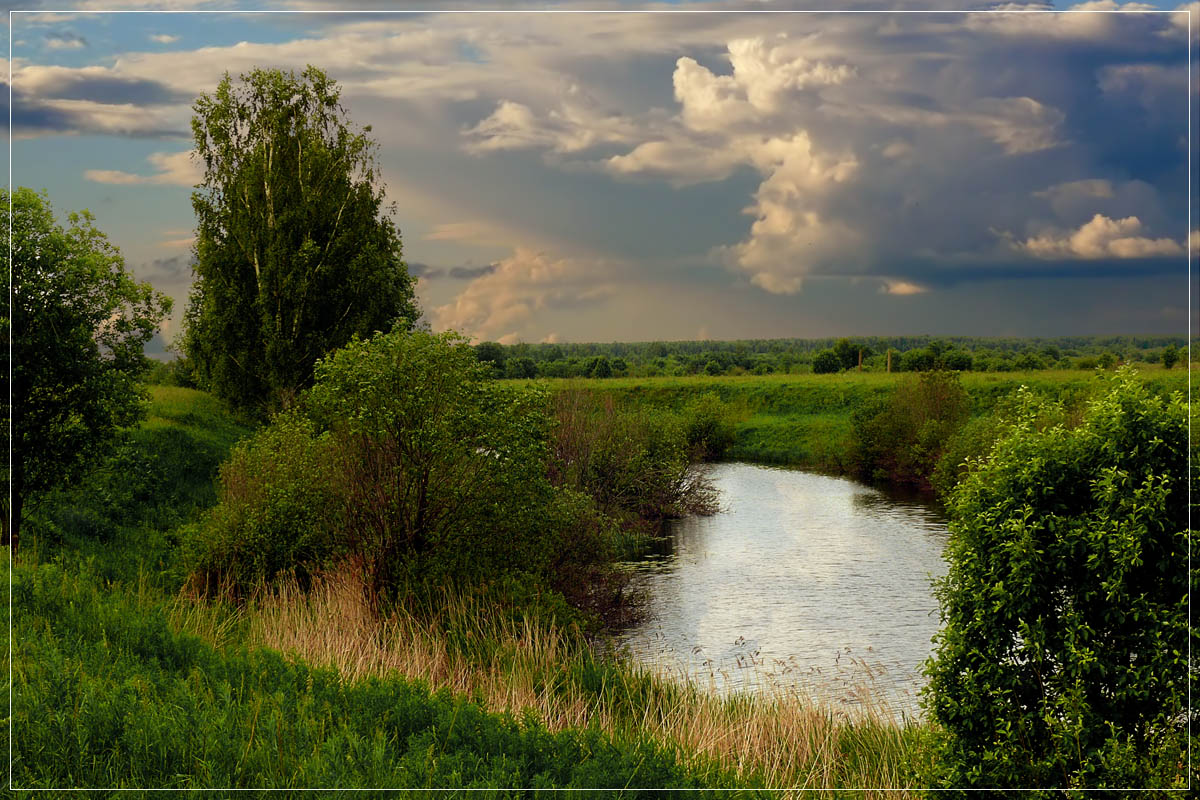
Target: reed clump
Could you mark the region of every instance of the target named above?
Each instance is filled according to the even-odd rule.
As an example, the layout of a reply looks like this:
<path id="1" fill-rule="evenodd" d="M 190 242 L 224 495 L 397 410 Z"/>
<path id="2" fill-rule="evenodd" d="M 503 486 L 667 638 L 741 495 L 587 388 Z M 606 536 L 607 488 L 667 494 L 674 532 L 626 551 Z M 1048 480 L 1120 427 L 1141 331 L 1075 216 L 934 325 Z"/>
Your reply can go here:
<path id="1" fill-rule="evenodd" d="M 241 608 L 207 604 L 201 598 L 180 596 L 172 616 L 175 625 L 208 639 L 236 627 L 250 646 L 265 646 L 312 665 L 334 667 L 347 683 L 396 674 L 471 697 L 490 711 L 511 713 L 518 718 L 533 717 L 552 732 L 596 726 L 613 736 L 644 735 L 681 754 L 683 759 L 715 765 L 752 783 L 769 787 L 821 791 L 836 789 L 888 789 L 889 798 L 914 784 L 910 764 L 921 733 L 917 725 L 898 725 L 868 702 L 856 717 L 812 700 L 793 688 L 769 687 L 761 693 L 719 696 L 693 683 L 677 681 L 602 652 L 573 626 L 498 610 L 495 603 L 456 589 L 381 613 L 373 610 L 361 575 L 346 566 L 318 577 L 305 589 L 292 579 L 258 591 Z"/>

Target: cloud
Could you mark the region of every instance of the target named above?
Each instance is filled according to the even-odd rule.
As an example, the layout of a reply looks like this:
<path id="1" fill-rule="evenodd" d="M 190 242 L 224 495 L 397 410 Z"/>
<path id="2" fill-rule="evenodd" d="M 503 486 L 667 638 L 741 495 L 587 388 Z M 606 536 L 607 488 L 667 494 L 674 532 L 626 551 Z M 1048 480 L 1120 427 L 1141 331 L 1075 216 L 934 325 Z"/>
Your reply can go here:
<path id="1" fill-rule="evenodd" d="M 1175 240 L 1168 238 L 1153 239 L 1139 234 L 1144 226 L 1136 216 L 1115 220 L 1097 213 L 1092 219 L 1076 230 L 1065 234 L 1049 233 L 1027 239 L 1018 247 L 1039 259 L 1119 259 L 1147 258 L 1180 255 L 1185 249 Z"/>
<path id="2" fill-rule="evenodd" d="M 62 99 L 39 101 L 17 96 L 15 92 L 12 113 L 15 138 L 21 139 L 44 135 L 76 135 L 89 133 L 137 138 L 187 138 L 186 128 L 179 122 L 153 108 L 130 103 L 116 104 L 99 103 L 87 100 L 70 100 Z"/>
<path id="3" fill-rule="evenodd" d="M 84 37 L 74 33 L 65 31 L 47 31 L 44 35 L 44 39 L 46 47 L 53 50 L 71 50 L 82 49 L 88 46 L 88 41 Z"/>
<path id="4" fill-rule="evenodd" d="M 177 35 L 163 34 L 153 34 L 148 37 L 152 41 L 161 44 L 170 44 L 177 41 L 181 38 Z"/>
<path id="5" fill-rule="evenodd" d="M 891 280 L 885 279 L 880 292 L 891 295 L 906 296 L 925 293 L 929 291 L 928 287 L 921 286 L 907 281 L 899 280 Z"/>
<path id="6" fill-rule="evenodd" d="M 493 269 L 472 281 L 454 300 L 433 310 L 432 323 L 436 330 L 454 329 L 473 338 L 486 339 L 514 338 L 520 336 L 539 313 L 555 310 L 596 306 L 605 302 L 617 292 L 617 280 L 604 262 L 578 257 L 555 257 L 519 246 L 511 256 L 492 265 Z"/>
<path id="7" fill-rule="evenodd" d="M 152 175 L 146 176 L 115 170 L 85 170 L 84 177 L 88 180 L 106 184 L 129 185 L 148 184 L 193 187 L 203 180 L 203 171 L 194 158 L 194 151 L 190 150 L 176 153 L 152 153 L 147 159 L 158 171 Z"/>
<path id="8" fill-rule="evenodd" d="M 406 265 L 411 276 L 428 280 L 447 278 L 458 280 L 472 280 L 495 272 L 498 264 L 473 265 L 469 264 L 447 268 L 443 267 L 433 267 L 423 262 L 410 262 Z"/>
<path id="9" fill-rule="evenodd" d="M 605 114 L 595 107 L 594 103 L 583 96 L 577 86 L 572 86 L 562 102 L 543 116 L 536 115 L 527 105 L 507 100 L 501 101 L 491 115 L 464 131 L 468 151 L 478 153 L 500 150 L 541 149 L 560 154 L 581 152 L 600 145 L 631 142 L 636 138 L 636 128 L 631 121 L 617 114 Z"/>
<path id="10" fill-rule="evenodd" d="M 487 265 L 475 266 L 468 265 L 450 268 L 447 272 L 449 277 L 461 280 L 470 280 L 494 273 L 498 269 L 498 264 L 485 264 Z"/>
<path id="11" fill-rule="evenodd" d="M 511 245 L 514 239 L 514 233 L 501 225 L 490 221 L 480 220 L 471 220 L 458 222 L 438 223 L 422 238 L 429 241 L 444 241 L 469 243 L 481 245 Z"/>

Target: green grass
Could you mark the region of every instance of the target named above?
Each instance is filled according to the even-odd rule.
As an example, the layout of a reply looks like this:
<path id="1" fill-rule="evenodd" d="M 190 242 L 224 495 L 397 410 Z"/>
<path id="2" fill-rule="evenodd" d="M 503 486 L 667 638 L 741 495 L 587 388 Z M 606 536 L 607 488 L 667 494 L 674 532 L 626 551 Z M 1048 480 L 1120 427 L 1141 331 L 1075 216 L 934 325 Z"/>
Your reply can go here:
<path id="1" fill-rule="evenodd" d="M 712 391 L 736 409 L 741 417 L 734 444 L 726 454 L 727 459 L 769 464 L 799 466 L 838 474 L 848 469 L 851 440 L 850 416 L 855 408 L 888 396 L 901 382 L 917 380 L 915 373 L 848 372 L 844 373 L 752 376 L 704 376 L 550 380 L 551 389 L 582 389 L 609 393 L 622 402 L 664 406 L 681 410 L 692 397 Z M 980 416 L 1023 384 L 1040 395 L 1068 401 L 1089 396 L 1099 382 L 1096 372 L 1077 370 L 1046 370 L 1025 372 L 961 373 L 961 382 L 973 400 L 973 414 Z M 1187 370 L 1179 368 L 1167 370 L 1155 365 L 1138 365 L 1139 373 L 1154 393 L 1187 392 Z"/>
<path id="2" fill-rule="evenodd" d="M 147 572 L 163 589 L 176 589 L 182 580 L 177 557 L 175 529 L 216 502 L 215 479 L 233 444 L 252 430 L 249 424 L 225 412 L 216 399 L 203 392 L 177 387 L 153 386 L 145 422 L 121 436 L 107 461 L 95 466 L 79 486 L 50 493 L 33 504 L 23 532 L 23 552 L 34 561 L 51 559 L 91 564 L 91 568 L 107 580 L 134 581 Z"/>
<path id="3" fill-rule="evenodd" d="M 683 767 L 676 753 L 643 737 L 616 739 L 593 727 L 551 733 L 535 719 L 488 712 L 475 700 L 398 677 L 371 678 L 347 684 L 332 670 L 314 669 L 266 649 L 233 647 L 221 652 L 196 637 L 172 631 L 161 604 L 144 590 L 104 585 L 96 576 L 43 565 L 19 568 L 14 576 L 14 785 L 20 788 L 146 788 L 171 789 L 365 787 L 382 788 L 674 788 L 735 786 L 734 777 L 715 768 Z M 188 796 L 222 797 L 222 792 L 210 791 Z M 720 796 L 747 796 L 729 790 Z"/>

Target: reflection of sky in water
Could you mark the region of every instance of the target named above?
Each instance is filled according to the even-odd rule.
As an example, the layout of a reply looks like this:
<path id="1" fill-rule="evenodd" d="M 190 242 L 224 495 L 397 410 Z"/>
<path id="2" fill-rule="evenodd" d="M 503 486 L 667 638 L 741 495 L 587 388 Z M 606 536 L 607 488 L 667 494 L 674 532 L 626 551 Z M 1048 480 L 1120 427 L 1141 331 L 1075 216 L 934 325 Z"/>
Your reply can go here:
<path id="1" fill-rule="evenodd" d="M 709 475 L 721 493 L 722 514 L 679 520 L 671 525 L 672 554 L 639 564 L 635 586 L 648 591 L 648 619 L 622 639 L 636 657 L 721 691 L 733 688 L 794 687 L 834 703 L 853 702 L 856 690 L 867 685 L 876 697 L 901 711 L 915 712 L 920 669 L 931 648 L 930 639 L 938 627 L 937 606 L 930 589 L 930 576 L 945 573 L 941 554 L 946 538 L 944 522 L 932 508 L 914 500 L 894 498 L 852 481 L 815 474 L 733 463 L 715 465 Z"/>

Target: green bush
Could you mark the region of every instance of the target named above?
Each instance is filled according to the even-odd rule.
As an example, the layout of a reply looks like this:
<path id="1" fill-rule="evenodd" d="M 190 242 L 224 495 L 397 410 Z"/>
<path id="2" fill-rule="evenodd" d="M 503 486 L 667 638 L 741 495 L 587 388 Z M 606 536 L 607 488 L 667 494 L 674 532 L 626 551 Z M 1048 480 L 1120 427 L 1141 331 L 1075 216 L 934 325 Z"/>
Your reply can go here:
<path id="1" fill-rule="evenodd" d="M 814 356 L 812 364 L 812 371 L 816 374 L 829 374 L 838 372 L 842 366 L 841 360 L 836 352 L 830 348 L 819 352 Z"/>
<path id="2" fill-rule="evenodd" d="M 1077 427 L 1052 422 L 1065 410 L 1022 389 L 1013 422 L 984 460 L 975 462 L 951 499 L 951 539 L 946 552 L 951 569 L 937 587 L 943 624 L 928 671 L 927 710 L 939 728 L 930 777 L 934 786 L 958 788 L 1182 788 L 1185 784 L 1187 677 L 1187 409 L 1179 394 L 1167 400 L 1154 396 L 1126 369 L 1113 378 L 1109 391 L 1089 403 Z"/>
<path id="3" fill-rule="evenodd" d="M 934 471 L 950 439 L 966 421 L 970 413 L 971 401 L 956 372 L 935 370 L 921 373 L 916 379 L 900 384 L 889 397 L 864 404 L 852 413 L 852 422 L 855 471 L 862 477 L 872 480 L 930 488 Z"/>
<path id="4" fill-rule="evenodd" d="M 184 528 L 184 548 L 198 588 L 213 591 L 221 587 L 239 594 L 262 579 L 270 579 L 282 572 L 297 573 L 303 582 L 309 572 L 350 551 L 342 516 L 345 512 L 332 469 L 335 444 L 329 435 L 318 435 L 312 422 L 295 410 L 278 414 L 271 424 L 237 446 L 220 471 L 220 502 L 206 514 L 202 522 Z"/>
<path id="5" fill-rule="evenodd" d="M 684 420 L 677 413 L 650 405 L 622 409 L 607 395 L 600 396 L 584 391 L 564 391 L 554 395 L 555 420 L 551 477 L 556 486 L 566 487 L 592 497 L 602 512 L 626 524 L 710 510 L 712 497 L 707 485 L 693 472 Z"/>
<path id="6" fill-rule="evenodd" d="M 719 460 L 733 443 L 736 437 L 736 429 L 739 419 L 735 411 L 730 405 L 723 402 L 716 392 L 707 392 L 690 401 L 683 409 L 687 442 L 693 453 L 698 459 Z"/>
<path id="7" fill-rule="evenodd" d="M 307 571 L 335 557 L 351 556 L 363 563 L 378 597 L 413 573 L 459 576 L 544 570 L 556 548 L 546 511 L 555 501 L 546 471 L 549 421 L 546 395 L 538 387 L 503 387 L 488 378 L 491 370 L 458 335 L 398 331 L 366 341 L 356 340 L 317 364 L 314 385 L 295 410 L 281 415 L 236 453 L 222 475 L 221 501 L 195 533 L 196 570 L 206 585 L 243 585 L 290 570 Z"/>

